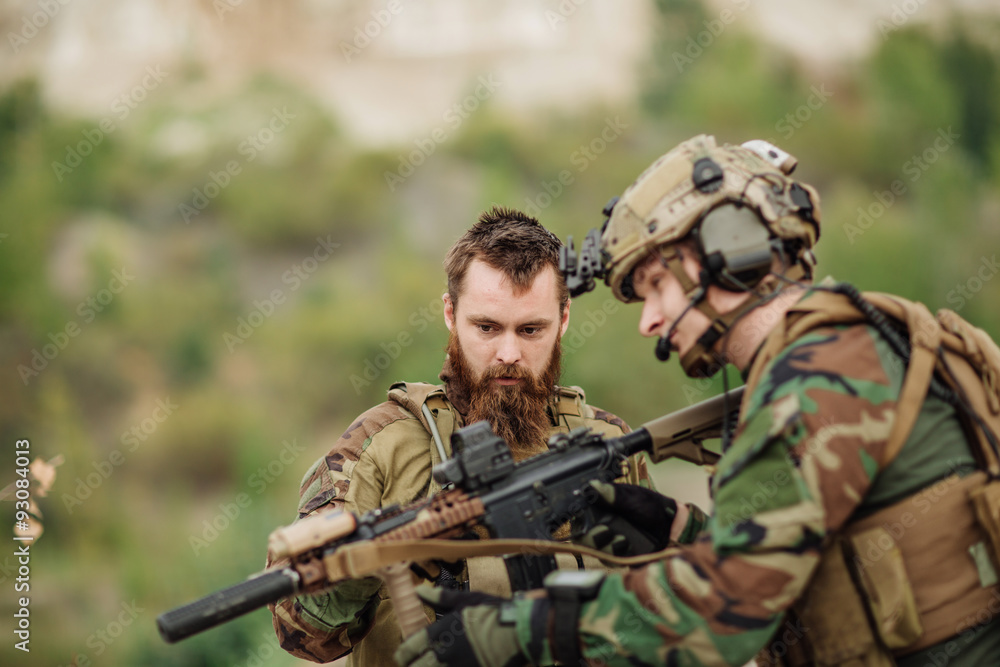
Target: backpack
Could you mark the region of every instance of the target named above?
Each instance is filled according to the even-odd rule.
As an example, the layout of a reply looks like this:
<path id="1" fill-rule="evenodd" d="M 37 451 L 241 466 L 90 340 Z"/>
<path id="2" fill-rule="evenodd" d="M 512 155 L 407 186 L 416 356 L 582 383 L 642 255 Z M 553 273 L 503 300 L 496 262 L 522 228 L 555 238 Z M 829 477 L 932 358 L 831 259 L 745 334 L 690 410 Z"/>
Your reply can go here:
<path id="1" fill-rule="evenodd" d="M 1000 432 L 1000 349 L 988 335 L 947 308 L 932 315 L 925 305 L 896 296 L 880 293 L 860 293 L 848 284 L 831 287 L 821 286 L 791 307 L 768 335 L 751 367 L 740 413 L 745 414 L 752 394 L 772 360 L 794 341 L 817 327 L 861 323 L 872 324 L 907 364 L 893 424 L 879 469 L 884 470 L 906 443 L 929 391 L 955 408 L 980 470 L 956 486 L 949 503 L 941 502 L 934 508 L 951 528 L 983 536 L 983 546 L 992 548 L 993 572 L 1000 571 L 1000 450 L 997 439 Z M 928 588 L 919 572 L 908 572 L 903 564 L 916 554 L 923 567 L 935 567 L 920 561 L 919 554 L 936 539 L 934 532 L 910 531 L 898 542 L 887 534 L 894 558 L 883 558 L 865 573 L 844 554 L 885 529 L 877 524 L 890 517 L 905 500 L 866 519 L 845 526 L 844 533 L 825 549 L 810 587 L 815 591 L 811 600 L 798 601 L 793 612 L 815 630 L 810 639 L 786 654 L 782 665 L 843 664 L 894 665 L 893 651 L 906 653 L 928 647 L 954 634 L 956 610 L 981 608 L 998 588 L 975 573 L 991 570 L 989 566 L 972 566 L 965 551 L 955 552 L 953 562 L 972 572 L 953 587 Z M 776 665 L 777 646 L 758 655 L 759 665 Z M 845 636 L 844 627 L 854 628 Z"/>

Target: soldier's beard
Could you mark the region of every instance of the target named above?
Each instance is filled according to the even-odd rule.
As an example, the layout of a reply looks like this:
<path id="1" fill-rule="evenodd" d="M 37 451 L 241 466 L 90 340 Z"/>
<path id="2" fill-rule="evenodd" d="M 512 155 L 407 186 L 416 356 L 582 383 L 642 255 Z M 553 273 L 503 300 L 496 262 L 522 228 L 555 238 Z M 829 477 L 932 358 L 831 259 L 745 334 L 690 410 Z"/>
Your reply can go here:
<path id="1" fill-rule="evenodd" d="M 522 366 L 506 364 L 489 366 L 478 379 L 469 364 L 457 336 L 451 333 L 447 349 L 454 374 L 454 380 L 469 397 L 468 424 L 485 419 L 489 422 L 494 432 L 508 444 L 516 462 L 546 450 L 551 423 L 547 410 L 555 385 L 561 373 L 561 348 L 558 338 L 545 369 L 538 376 Z M 496 378 L 517 378 L 521 381 L 511 386 L 496 383 Z"/>

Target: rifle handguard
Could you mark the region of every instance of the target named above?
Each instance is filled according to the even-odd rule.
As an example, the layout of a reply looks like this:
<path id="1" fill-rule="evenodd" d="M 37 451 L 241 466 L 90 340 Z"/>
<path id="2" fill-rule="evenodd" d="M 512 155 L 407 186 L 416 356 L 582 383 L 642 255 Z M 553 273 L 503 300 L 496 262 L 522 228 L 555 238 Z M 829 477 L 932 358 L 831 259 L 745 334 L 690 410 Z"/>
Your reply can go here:
<path id="1" fill-rule="evenodd" d="M 345 511 L 331 511 L 305 518 L 289 526 L 274 530 L 269 537 L 269 550 L 275 559 L 298 555 L 353 533 L 357 526 L 357 519 L 352 513 Z"/>

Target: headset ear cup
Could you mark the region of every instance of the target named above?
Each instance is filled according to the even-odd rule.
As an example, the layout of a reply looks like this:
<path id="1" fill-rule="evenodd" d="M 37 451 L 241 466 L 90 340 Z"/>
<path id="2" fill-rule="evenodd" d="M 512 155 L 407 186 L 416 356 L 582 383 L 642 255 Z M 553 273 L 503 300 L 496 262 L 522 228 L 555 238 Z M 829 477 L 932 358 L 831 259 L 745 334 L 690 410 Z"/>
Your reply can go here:
<path id="1" fill-rule="evenodd" d="M 706 272 L 705 279 L 729 291 L 744 292 L 755 287 L 770 271 L 772 263 L 771 233 L 755 211 L 749 207 L 732 202 L 727 202 L 708 211 L 697 224 L 695 237 L 701 254 L 702 264 Z"/>

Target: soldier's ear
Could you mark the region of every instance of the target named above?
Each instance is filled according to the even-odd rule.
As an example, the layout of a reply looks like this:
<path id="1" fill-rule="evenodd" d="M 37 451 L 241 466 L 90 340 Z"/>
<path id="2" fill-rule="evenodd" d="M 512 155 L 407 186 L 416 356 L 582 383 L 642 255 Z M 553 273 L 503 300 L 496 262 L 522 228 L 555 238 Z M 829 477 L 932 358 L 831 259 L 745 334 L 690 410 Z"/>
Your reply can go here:
<path id="1" fill-rule="evenodd" d="M 570 307 L 572 300 L 568 298 L 562 310 L 562 313 L 560 327 L 560 338 L 564 335 L 568 327 L 570 310 Z"/>
<path id="2" fill-rule="evenodd" d="M 442 295 L 442 299 L 444 306 L 443 311 L 444 319 L 446 326 L 450 332 L 453 331 L 454 323 L 454 303 L 453 303 L 449 293 L 445 293 Z"/>

